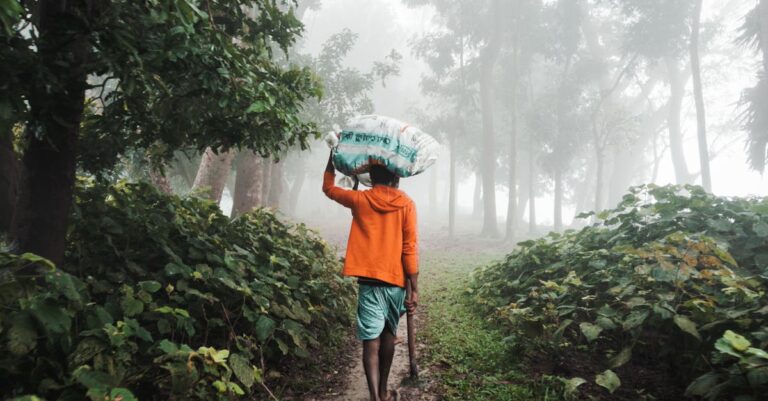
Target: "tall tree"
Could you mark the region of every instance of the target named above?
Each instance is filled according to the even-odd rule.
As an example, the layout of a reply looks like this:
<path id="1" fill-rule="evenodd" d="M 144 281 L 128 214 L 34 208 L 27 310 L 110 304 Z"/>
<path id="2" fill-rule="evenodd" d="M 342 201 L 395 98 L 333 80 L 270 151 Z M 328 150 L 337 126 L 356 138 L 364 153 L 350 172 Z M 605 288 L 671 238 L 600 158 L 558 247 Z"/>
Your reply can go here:
<path id="1" fill-rule="evenodd" d="M 660 61 L 664 63 L 670 88 L 667 119 L 671 156 L 677 184 L 690 183 L 693 178 L 688 169 L 683 144 L 683 136 L 681 124 L 682 103 L 685 95 L 685 87 L 690 75 L 680 62 L 690 45 L 690 18 L 694 6 L 692 0 L 655 0 L 640 2 L 621 0 L 623 11 L 630 21 L 624 42 L 628 51 L 638 54 L 651 61 Z"/>
<path id="2" fill-rule="evenodd" d="M 694 0 L 694 4 L 691 27 L 690 50 L 690 59 L 693 82 L 697 121 L 697 135 L 701 170 L 702 184 L 705 190 L 711 192 L 712 190 L 709 154 L 706 130 L 706 115 L 701 78 L 701 74 L 699 50 L 699 43 L 702 6 L 703 0 Z"/>
<path id="3" fill-rule="evenodd" d="M 11 232 L 20 252 L 35 252 L 58 263 L 62 257 L 76 168 L 95 173 L 111 168 L 126 150 L 163 144 L 159 157 L 169 159 L 178 148 L 192 148 L 202 151 L 207 147 L 226 150 L 232 147 L 248 147 L 267 154 L 304 141 L 314 132 L 313 126 L 296 120 L 302 101 L 321 92 L 313 76 L 307 69 L 280 67 L 274 63 L 272 45 L 285 51 L 303 29 L 291 12 L 284 12 L 278 5 L 288 3 L 260 0 L 250 2 L 254 12 L 248 15 L 238 0 L 210 0 L 202 11 L 194 1 L 168 0 L 145 2 L 53 1 L 22 2 L 11 0 L 4 2 L 0 34 L 3 60 L 13 60 L 0 67 L 3 76 L 10 77 L 7 89 L 0 92 L 0 126 L 24 125 L 23 174 Z M 94 88 L 99 108 L 85 113 L 86 91 Z M 101 78 L 95 87 L 86 80 L 89 75 Z M 103 90 L 111 84 L 115 90 Z"/>
<path id="4" fill-rule="evenodd" d="M 224 150 L 216 151 L 209 147 L 203 153 L 196 177 L 192 186 L 192 190 L 197 192 L 206 198 L 213 201 L 218 204 L 221 200 L 227 179 L 231 171 L 232 162 L 236 153 L 232 150 Z"/>
<path id="5" fill-rule="evenodd" d="M 490 237 L 495 237 L 499 235 L 497 222 L 496 199 L 496 159 L 494 117 L 494 104 L 493 100 L 494 90 L 494 71 L 501 47 L 500 38 L 501 21 L 500 0 L 492 0 L 487 14 L 489 30 L 487 43 L 480 52 L 480 75 L 479 79 L 480 101 L 482 120 L 482 154 L 480 164 L 482 175 L 483 201 L 483 226 L 480 234 Z"/>
<path id="6" fill-rule="evenodd" d="M 263 191 L 264 167 L 268 160 L 252 152 L 244 151 L 239 154 L 237 163 L 235 187 L 233 198 L 233 207 L 231 213 L 231 217 L 236 217 L 241 215 L 250 211 L 255 207 L 264 205 Z"/>
<path id="7" fill-rule="evenodd" d="M 744 126 L 748 134 L 747 142 L 749 159 L 751 167 L 762 173 L 768 163 L 768 111 L 768 62 L 768 0 L 760 0 L 746 17 L 739 40 L 742 45 L 750 47 L 756 51 L 762 53 L 762 65 L 758 73 L 758 81 L 755 86 L 744 91 L 742 101 L 745 107 L 744 118 Z"/>
<path id="8" fill-rule="evenodd" d="M 18 163 L 17 157 L 13 149 L 12 136 L 12 131 L 9 129 L 0 131 L 0 235 L 6 233 L 10 230 L 12 221 L 14 208 L 18 194 L 18 182 L 19 178 Z"/>
<path id="9" fill-rule="evenodd" d="M 35 78 L 27 93 L 30 117 L 28 131 L 41 130 L 43 136 L 30 131 L 26 136 L 28 142 L 22 158 L 23 169 L 18 206 L 15 210 L 11 235 L 18 243 L 20 251 L 31 252 L 50 258 L 57 263 L 63 257 L 65 244 L 64 240 L 74 185 L 79 131 L 84 109 L 89 47 L 87 27 L 73 22 L 81 18 L 88 20 L 99 16 L 96 8 L 82 2 L 41 1 L 37 3 L 37 10 L 28 10 L 35 13 L 37 35 L 35 54 L 39 68 L 47 73 L 51 80 L 44 83 Z M 52 82 L 55 86 L 53 90 L 48 87 Z"/>
<path id="10" fill-rule="evenodd" d="M 450 148 L 448 210 L 448 235 L 453 238 L 456 230 L 456 203 L 458 187 L 459 167 L 465 161 L 474 166 L 478 165 L 481 158 L 477 156 L 476 140 L 466 133 L 476 130 L 476 122 L 474 118 L 477 108 L 475 97 L 477 78 L 477 47 L 483 36 L 481 26 L 488 19 L 481 11 L 488 2 L 481 3 L 479 8 L 477 2 L 466 0 L 406 0 L 407 5 L 414 6 L 433 5 L 437 11 L 432 22 L 441 27 L 440 31 L 430 33 L 414 42 L 413 48 L 417 57 L 425 61 L 429 67 L 431 74 L 422 78 L 421 86 L 422 93 L 430 98 L 430 116 L 424 119 L 429 119 L 436 132 L 444 133 Z M 481 179 L 479 174 L 475 173 L 475 187 L 473 199 L 473 216 L 481 217 Z"/>

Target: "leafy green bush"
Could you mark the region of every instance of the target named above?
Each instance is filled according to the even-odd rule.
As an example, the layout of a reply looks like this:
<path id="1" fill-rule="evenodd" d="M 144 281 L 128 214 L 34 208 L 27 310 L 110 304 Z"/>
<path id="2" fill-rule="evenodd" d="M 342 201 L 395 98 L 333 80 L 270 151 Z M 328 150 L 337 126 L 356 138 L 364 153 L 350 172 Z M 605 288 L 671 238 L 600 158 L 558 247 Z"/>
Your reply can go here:
<path id="1" fill-rule="evenodd" d="M 33 394 L 50 399 L 74 400 L 85 399 L 230 399 L 257 392 L 269 377 L 278 376 L 284 364 L 306 356 L 321 344 L 332 344 L 350 323 L 354 286 L 338 274 L 340 263 L 331 248 L 303 225 L 292 227 L 282 223 L 269 211 L 259 210 L 231 221 L 213 204 L 197 199 L 162 195 L 146 184 L 120 184 L 110 187 L 84 184 L 79 188 L 65 264 L 56 270 L 49 262 L 32 255 L 15 256 L 0 252 L 0 395 L 4 398 Z"/>
<path id="2" fill-rule="evenodd" d="M 572 231 L 518 244 L 520 248 L 502 260 L 475 273 L 471 290 L 478 305 L 509 330 L 510 335 L 539 366 L 552 366 L 547 373 L 569 377 L 564 387 L 570 398 L 584 391 L 603 399 L 678 399 L 684 395 L 716 400 L 739 396 L 741 400 L 758 400 L 768 392 L 768 329 L 766 325 L 768 276 L 768 201 L 764 199 L 732 199 L 710 196 L 697 187 L 645 187 L 634 188 L 615 209 L 599 214 L 602 221 L 577 232 Z M 732 352 L 726 346 L 736 333 L 748 335 L 752 341 Z"/>

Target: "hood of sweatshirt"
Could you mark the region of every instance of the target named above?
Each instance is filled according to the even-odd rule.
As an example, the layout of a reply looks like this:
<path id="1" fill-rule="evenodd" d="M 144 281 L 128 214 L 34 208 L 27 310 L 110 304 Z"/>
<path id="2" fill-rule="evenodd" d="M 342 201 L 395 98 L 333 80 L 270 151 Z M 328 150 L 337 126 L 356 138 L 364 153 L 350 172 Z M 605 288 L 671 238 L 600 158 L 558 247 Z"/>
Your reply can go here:
<path id="1" fill-rule="evenodd" d="M 410 198 L 398 189 L 383 185 L 378 185 L 370 190 L 366 191 L 366 197 L 374 210 L 380 213 L 387 213 L 396 211 L 406 207 L 411 203 Z"/>

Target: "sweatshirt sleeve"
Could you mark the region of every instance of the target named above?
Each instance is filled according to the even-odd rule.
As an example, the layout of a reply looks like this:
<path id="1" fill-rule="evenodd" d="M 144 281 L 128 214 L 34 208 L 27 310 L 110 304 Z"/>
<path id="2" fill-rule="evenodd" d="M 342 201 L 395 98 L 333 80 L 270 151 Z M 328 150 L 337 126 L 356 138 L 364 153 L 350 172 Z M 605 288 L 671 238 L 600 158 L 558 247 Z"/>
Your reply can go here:
<path id="1" fill-rule="evenodd" d="M 360 195 L 360 192 L 341 188 L 335 185 L 335 174 L 327 171 L 324 174 L 322 189 L 326 196 L 348 208 L 352 208 Z"/>
<path id="2" fill-rule="evenodd" d="M 412 204 L 407 207 L 403 224 L 403 235 L 402 254 L 403 266 L 407 275 L 417 274 L 419 270 L 418 265 L 418 250 L 417 227 L 417 221 L 415 205 Z"/>

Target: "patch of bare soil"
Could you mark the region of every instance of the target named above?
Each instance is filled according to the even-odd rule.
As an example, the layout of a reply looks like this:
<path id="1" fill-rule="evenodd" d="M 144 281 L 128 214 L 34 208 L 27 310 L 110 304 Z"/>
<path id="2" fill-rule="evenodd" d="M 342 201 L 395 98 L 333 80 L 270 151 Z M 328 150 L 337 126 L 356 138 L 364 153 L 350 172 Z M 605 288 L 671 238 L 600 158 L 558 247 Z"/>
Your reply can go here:
<path id="1" fill-rule="evenodd" d="M 326 388 L 323 392 L 311 396 L 307 395 L 303 400 L 310 401 L 369 401 L 369 393 L 362 364 L 362 344 L 350 333 L 350 341 L 345 354 L 339 358 L 340 366 L 335 375 L 327 378 L 329 382 L 338 383 L 335 387 Z M 409 370 L 408 345 L 405 341 L 396 346 L 389 382 L 389 388 L 399 391 L 399 401 L 435 401 L 439 399 L 433 390 L 436 386 L 427 366 L 420 366 L 420 379 L 415 382 L 409 378 Z M 398 328 L 398 338 L 407 339 L 407 328 L 406 319 L 403 318 Z M 417 314 L 415 321 L 417 329 L 417 340 L 422 321 Z M 424 351 L 424 345 L 417 342 L 417 353 Z"/>

